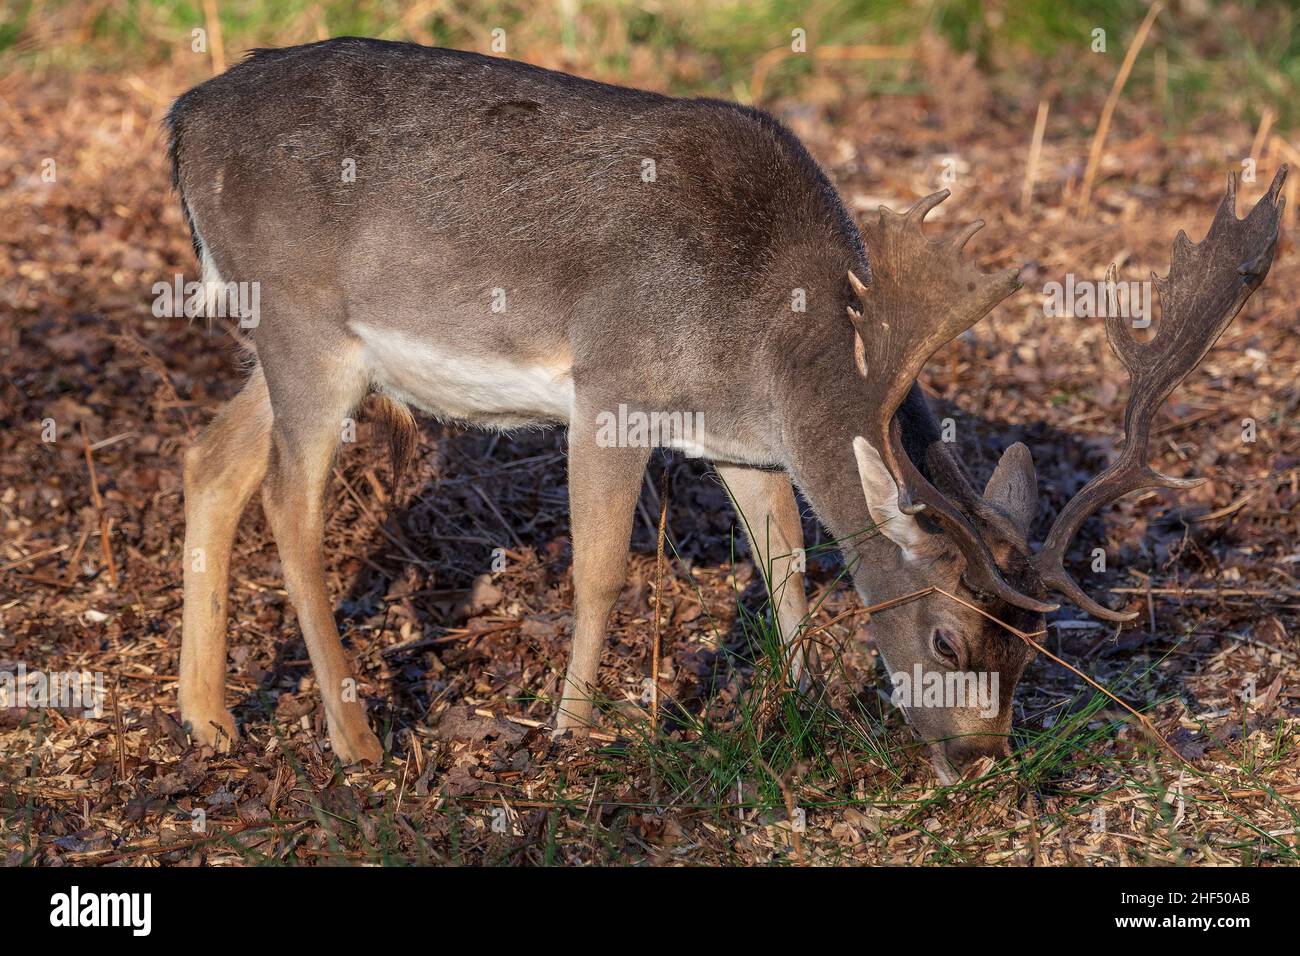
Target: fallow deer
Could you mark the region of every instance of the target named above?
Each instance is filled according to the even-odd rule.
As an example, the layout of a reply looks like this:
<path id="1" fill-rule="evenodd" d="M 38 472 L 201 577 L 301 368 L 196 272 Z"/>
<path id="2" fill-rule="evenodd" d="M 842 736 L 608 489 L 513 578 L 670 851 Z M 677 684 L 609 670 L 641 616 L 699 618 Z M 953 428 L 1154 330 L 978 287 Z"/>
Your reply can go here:
<path id="1" fill-rule="evenodd" d="M 1107 336 L 1132 378 L 1122 454 L 1064 507 L 1039 550 L 1025 540 L 1038 502 L 1034 466 L 1023 444 L 1007 448 L 981 495 L 940 435 L 916 378 L 927 359 L 1019 287 L 1016 269 L 986 276 L 961 257 L 980 221 L 945 239 L 926 238 L 922 222 L 947 191 L 922 198 L 904 215 L 882 209 L 860 232 L 828 180 L 795 136 L 764 112 L 710 99 L 680 99 L 597 83 L 503 59 L 405 44 L 347 38 L 260 52 L 180 97 L 169 113 L 173 173 L 206 282 L 260 282 L 261 315 L 249 334 L 257 359 L 249 380 L 185 455 L 186 553 L 206 556 L 185 566 L 179 709 L 198 742 L 220 745 L 237 733 L 224 698 L 229 553 L 239 516 L 258 486 L 323 699 L 333 751 L 345 763 L 383 757 L 360 701 L 341 692 L 351 673 L 324 578 L 323 506 L 341 424 L 370 392 L 377 392 L 400 440 L 415 428 L 410 405 L 434 417 L 503 429 L 542 422 L 567 425 L 575 603 L 572 651 L 558 712 L 559 729 L 589 724 L 608 617 L 622 587 L 635 505 L 651 448 L 599 441 L 597 420 L 615 408 L 703 415 L 696 448 L 714 463 L 747 527 L 797 674 L 804 668 L 799 635 L 809 616 L 795 556 L 804 543 L 792 480 L 842 548 L 861 599 L 875 603 L 937 584 L 962 602 L 933 595 L 876 615 L 870 629 L 889 670 L 986 671 L 1000 675 L 1000 706 L 991 718 L 969 707 L 907 708 L 945 781 L 978 756 L 1006 754 L 1013 691 L 1029 652 L 979 611 L 1030 632 L 1041 628 L 1051 588 L 1104 621 L 1132 618 L 1092 601 L 1064 571 L 1064 556 L 1087 514 L 1138 488 L 1189 484 L 1156 474 L 1147 463 L 1151 419 L 1264 279 L 1276 247 L 1283 171 L 1245 220 L 1236 219 L 1233 184 L 1199 246 L 1178 235 L 1168 276 L 1156 281 L 1164 311 L 1155 339 L 1141 344 L 1114 318 Z M 796 289 L 807 308 L 791 310 Z"/>

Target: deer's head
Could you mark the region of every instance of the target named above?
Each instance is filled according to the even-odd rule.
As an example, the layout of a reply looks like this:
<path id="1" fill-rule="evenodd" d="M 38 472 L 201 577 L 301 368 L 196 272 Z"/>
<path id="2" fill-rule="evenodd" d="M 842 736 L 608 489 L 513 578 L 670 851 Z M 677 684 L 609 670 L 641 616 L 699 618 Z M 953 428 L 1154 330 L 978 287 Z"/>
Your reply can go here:
<path id="1" fill-rule="evenodd" d="M 1007 754 L 1013 690 L 1029 657 L 1029 645 L 1002 623 L 1024 633 L 1042 632 L 1052 590 L 1103 621 L 1126 621 L 1137 615 L 1109 609 L 1090 598 L 1064 570 L 1065 553 L 1087 516 L 1132 491 L 1153 487 L 1186 488 L 1200 482 L 1162 476 L 1147 464 L 1151 420 L 1178 384 L 1196 367 L 1268 272 L 1273 258 L 1283 204 L 1279 193 L 1287 171 L 1284 165 L 1267 193 L 1244 219 L 1236 219 L 1234 176 L 1204 240 L 1195 245 L 1179 232 L 1167 277 L 1152 276 L 1161 302 L 1161 318 L 1155 336 L 1145 343 L 1133 338 L 1114 308 L 1106 320 L 1108 341 L 1130 376 L 1131 387 L 1124 417 L 1125 443 L 1113 462 L 1061 509 L 1039 549 L 1027 543 L 1037 504 L 1035 470 L 1028 449 L 1016 443 L 1005 452 L 982 495 L 973 488 L 947 446 L 935 442 L 925 454 L 924 473 L 904 450 L 896 413 L 927 359 L 1019 287 L 1016 270 L 986 276 L 961 257 L 961 250 L 983 223 L 978 220 L 951 239 L 930 240 L 921 231 L 926 214 L 949 195 L 946 190 L 921 199 L 904 215 L 885 209 L 863 229 L 871 265 L 867 282 L 848 274 L 859 305 L 848 309 L 855 331 L 856 364 L 877 411 L 853 443 L 863 491 L 876 530 L 891 543 L 888 566 L 876 569 L 875 580 L 888 582 L 885 599 L 936 588 L 924 597 L 883 610 L 873 617 L 871 629 L 911 725 L 930 746 L 935 769 L 946 783 L 978 756 Z"/>

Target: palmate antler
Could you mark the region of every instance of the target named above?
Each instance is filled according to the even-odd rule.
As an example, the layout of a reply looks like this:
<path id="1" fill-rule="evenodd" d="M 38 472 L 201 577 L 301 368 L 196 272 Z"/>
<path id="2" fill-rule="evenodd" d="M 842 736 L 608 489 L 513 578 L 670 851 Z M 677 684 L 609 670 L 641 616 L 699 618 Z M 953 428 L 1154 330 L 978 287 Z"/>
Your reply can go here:
<path id="1" fill-rule="evenodd" d="M 1289 169 L 1284 165 L 1277 173 L 1269 190 L 1244 219 L 1236 219 L 1235 176 L 1230 174 L 1226 194 L 1203 241 L 1194 245 L 1181 230 L 1175 241 L 1168 276 L 1152 276 L 1161 304 L 1161 319 L 1153 340 L 1143 344 L 1130 336 L 1123 319 L 1111 313 L 1106 320 L 1107 337 L 1114 352 L 1129 372 L 1132 386 L 1124 417 L 1125 444 L 1116 461 L 1086 484 L 1062 509 L 1032 564 L 1042 582 L 1094 616 L 1113 621 L 1131 620 L 1138 615 L 1112 611 L 1089 598 L 1066 572 L 1063 563 L 1068 546 L 1088 515 L 1130 492 L 1151 487 L 1186 488 L 1200 484 L 1204 479 L 1176 479 L 1157 473 L 1147 462 L 1151 421 L 1172 392 L 1201 361 L 1265 277 L 1272 263 L 1285 199 L 1279 195 Z M 1108 272 L 1108 285 L 1113 288 L 1114 266 Z"/>
<path id="2" fill-rule="evenodd" d="M 865 224 L 863 231 L 873 266 L 869 288 L 852 273 L 848 274 L 862 310 L 848 309 L 857 334 L 859 368 L 872 395 L 875 414 L 865 425 L 865 438 L 876 448 L 898 487 L 900 510 L 912 515 L 924 508 L 940 523 L 966 559 L 966 576 L 971 585 L 1022 608 L 1042 612 L 1055 608 L 1012 588 L 1004 579 L 986 543 L 967 517 L 920 473 L 903 449 L 895 414 L 925 363 L 938 349 L 975 324 L 997 304 L 1020 287 L 1016 269 L 986 276 L 961 257 L 962 248 L 983 225 L 979 219 L 950 239 L 928 240 L 922 230 L 925 215 L 949 195 L 946 189 L 918 200 L 907 213 L 901 215 L 881 206 L 877 222 Z M 870 360 L 866 359 L 865 343 L 870 343 Z"/>
<path id="3" fill-rule="evenodd" d="M 977 220 L 950 240 L 927 240 L 921 229 L 926 214 L 949 195 L 947 189 L 921 199 L 902 216 L 882 207 L 878 220 L 862 229 L 873 265 L 869 287 L 850 272 L 849 278 L 863 309 L 848 309 L 859 339 L 858 360 L 867 388 L 874 392 L 876 414 L 866 425 L 864 437 L 876 448 L 899 488 L 899 510 L 913 514 L 924 509 L 939 522 L 966 559 L 966 583 L 1018 607 L 1041 612 L 1056 608 L 1007 585 L 985 541 L 963 512 L 968 511 L 1023 554 L 1027 552 L 1023 530 L 1010 527 L 972 491 L 955 504 L 922 475 L 904 451 L 895 414 L 925 362 L 944 344 L 964 332 L 1019 286 L 1016 269 L 985 276 L 961 258 L 961 250 L 983 223 Z M 1194 245 L 1181 230 L 1175 242 L 1168 276 L 1152 276 L 1161 302 L 1161 318 L 1155 337 L 1146 344 L 1132 338 L 1117 315 L 1107 316 L 1107 336 L 1112 348 L 1128 370 L 1132 385 L 1124 419 L 1126 442 L 1118 458 L 1065 505 L 1029 566 L 1039 586 L 1056 590 L 1090 614 L 1111 621 L 1131 620 L 1135 615 L 1110 610 L 1089 598 L 1064 570 L 1064 554 L 1087 516 L 1130 492 L 1149 487 L 1186 488 L 1201 482 L 1162 476 L 1147 464 L 1151 421 L 1172 392 L 1200 362 L 1265 277 L 1273 260 L 1284 201 L 1279 194 L 1288 170 L 1282 166 L 1267 193 L 1244 219 L 1235 218 L 1235 175 L 1204 240 Z M 861 343 L 872 343 L 869 362 Z"/>

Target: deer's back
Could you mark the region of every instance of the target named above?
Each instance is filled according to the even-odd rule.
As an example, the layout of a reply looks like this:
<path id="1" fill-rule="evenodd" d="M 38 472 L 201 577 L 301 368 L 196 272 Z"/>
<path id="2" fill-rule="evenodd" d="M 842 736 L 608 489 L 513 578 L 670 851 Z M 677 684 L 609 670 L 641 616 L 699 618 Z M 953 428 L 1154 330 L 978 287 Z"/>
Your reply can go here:
<path id="1" fill-rule="evenodd" d="M 679 99 L 601 84 L 505 60 L 405 44 L 347 38 L 283 50 L 263 51 L 178 99 L 171 116 L 175 173 L 196 232 L 225 280 L 257 279 L 329 307 L 333 322 L 385 330 L 419 341 L 449 342 L 473 356 L 527 355 L 545 368 L 566 364 L 578 371 L 594 361 L 638 366 L 647 382 L 663 375 L 662 361 L 689 351 L 698 377 L 754 354 L 774 322 L 789 321 L 791 288 L 843 283 L 843 268 L 862 258 L 857 233 L 825 178 L 794 137 L 764 113 L 714 101 Z"/>

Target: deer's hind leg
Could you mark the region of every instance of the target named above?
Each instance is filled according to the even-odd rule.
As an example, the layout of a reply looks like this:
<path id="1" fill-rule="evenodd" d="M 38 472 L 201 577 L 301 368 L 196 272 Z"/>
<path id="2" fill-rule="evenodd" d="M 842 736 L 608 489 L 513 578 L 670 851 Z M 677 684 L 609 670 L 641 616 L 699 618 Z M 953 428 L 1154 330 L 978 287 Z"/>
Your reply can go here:
<path id="1" fill-rule="evenodd" d="M 288 594 L 297 616 L 322 696 L 332 748 L 343 764 L 382 760 L 382 747 L 369 726 L 362 701 L 334 619 L 334 604 L 327 590 L 323 550 L 325 493 L 335 454 L 352 415 L 370 387 L 358 355 L 345 348 L 329 352 L 314 347 L 309 337 L 294 341 L 287 337 L 276 341 L 276 351 L 263 354 L 274 413 L 269 465 L 261 499 L 277 544 Z"/>
<path id="2" fill-rule="evenodd" d="M 226 747 L 237 732 L 225 699 L 229 566 L 234 537 L 242 512 L 266 473 L 273 416 L 263 371 L 257 367 L 241 392 L 223 408 L 184 455 L 185 537 L 183 560 L 183 590 L 184 598 L 179 688 L 179 705 L 182 718 L 198 743 Z"/>

